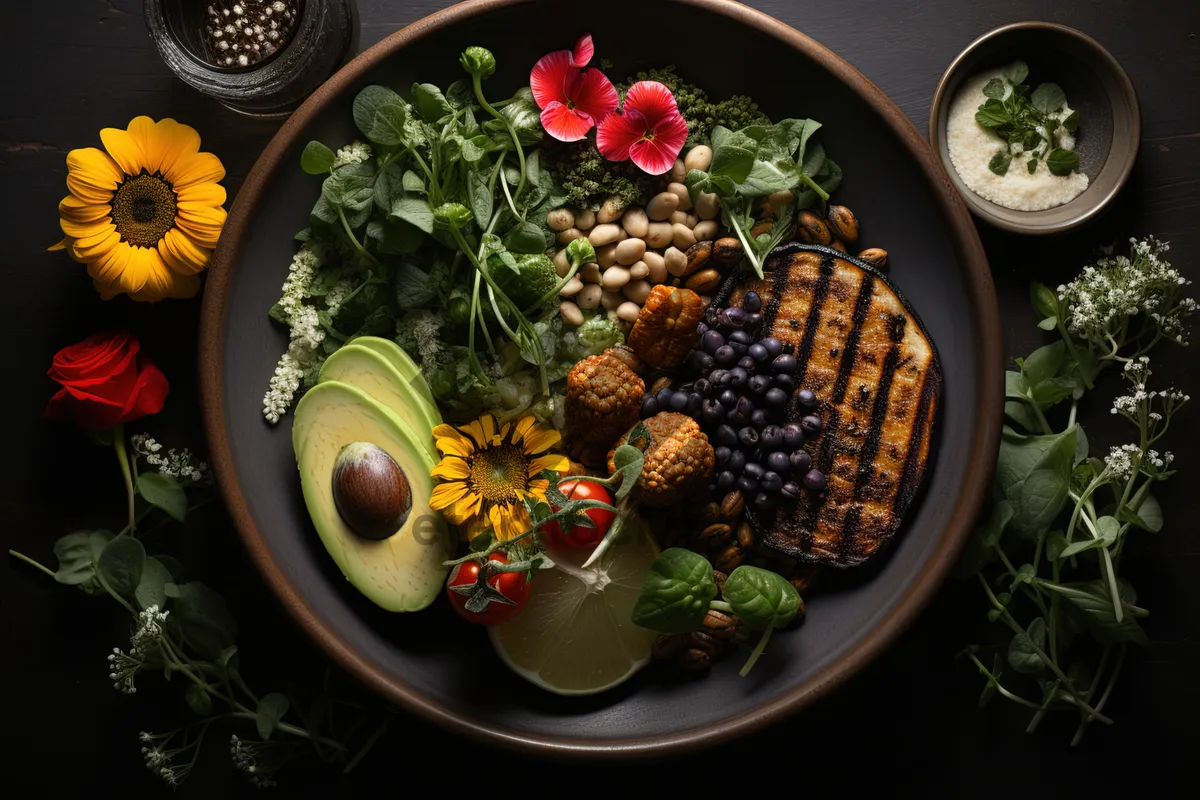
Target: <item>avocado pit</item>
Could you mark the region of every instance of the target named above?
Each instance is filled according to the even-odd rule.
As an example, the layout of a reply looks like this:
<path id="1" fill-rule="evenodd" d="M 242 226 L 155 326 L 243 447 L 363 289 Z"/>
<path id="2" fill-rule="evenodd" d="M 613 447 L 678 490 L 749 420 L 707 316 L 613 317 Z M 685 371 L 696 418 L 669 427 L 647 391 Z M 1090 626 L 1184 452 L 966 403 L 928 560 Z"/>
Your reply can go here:
<path id="1" fill-rule="evenodd" d="M 401 467 L 385 450 L 371 443 L 356 441 L 346 445 L 337 453 L 332 472 L 332 492 L 337 511 L 346 525 L 358 535 L 373 540 L 387 539 L 403 527 L 412 509 L 412 495 L 409 480 Z"/>

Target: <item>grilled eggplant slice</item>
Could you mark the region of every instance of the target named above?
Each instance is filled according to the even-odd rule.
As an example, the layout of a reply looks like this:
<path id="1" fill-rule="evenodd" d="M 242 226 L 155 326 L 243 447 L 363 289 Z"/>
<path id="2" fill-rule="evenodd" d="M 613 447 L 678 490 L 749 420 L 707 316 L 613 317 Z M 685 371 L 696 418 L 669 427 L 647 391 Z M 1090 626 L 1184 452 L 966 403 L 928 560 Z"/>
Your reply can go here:
<path id="1" fill-rule="evenodd" d="M 808 388 L 818 397 L 823 427 L 820 436 L 805 443 L 816 467 L 828 476 L 827 490 L 819 496 L 806 492 L 798 502 L 767 513 L 746 511 L 759 539 L 764 545 L 803 561 L 838 567 L 857 566 L 876 554 L 894 536 L 921 483 L 929 459 L 932 428 L 939 404 L 942 378 L 934 347 L 915 313 L 872 265 L 826 247 L 793 243 L 775 249 L 765 264 L 764 279 L 732 277 L 715 300 L 721 304 L 737 305 L 748 290 L 757 291 L 763 300 L 763 336 L 775 335 L 798 360 L 797 389 Z M 794 396 L 787 409 L 792 420 L 805 415 Z"/>

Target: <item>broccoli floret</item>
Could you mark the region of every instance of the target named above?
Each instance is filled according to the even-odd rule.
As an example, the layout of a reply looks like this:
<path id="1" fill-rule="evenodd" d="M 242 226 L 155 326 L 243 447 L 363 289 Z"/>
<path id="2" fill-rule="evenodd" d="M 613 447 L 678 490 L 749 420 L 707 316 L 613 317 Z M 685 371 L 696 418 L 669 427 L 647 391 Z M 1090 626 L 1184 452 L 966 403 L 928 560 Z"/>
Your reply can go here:
<path id="1" fill-rule="evenodd" d="M 582 140 L 566 143 L 548 141 L 543 148 L 543 157 L 551 170 L 559 179 L 568 205 L 575 208 L 596 210 L 608 198 L 614 196 L 623 201 L 626 206 L 644 204 L 654 189 L 653 176 L 647 175 L 629 161 L 615 162 L 607 160 L 598 152 L 593 138 L 590 136 Z"/>
<path id="2" fill-rule="evenodd" d="M 758 109 L 758 105 L 748 96 L 736 95 L 720 102 L 713 102 L 705 91 L 694 85 L 686 83 L 676 74 L 674 65 L 639 73 L 617 88 L 622 95 L 632 83 L 644 80 L 658 81 L 668 87 L 674 95 L 680 112 L 688 124 L 689 134 L 685 144 L 687 148 L 700 144 L 709 144 L 712 129 L 718 125 L 734 130 L 757 124 L 770 124 L 769 118 Z"/>

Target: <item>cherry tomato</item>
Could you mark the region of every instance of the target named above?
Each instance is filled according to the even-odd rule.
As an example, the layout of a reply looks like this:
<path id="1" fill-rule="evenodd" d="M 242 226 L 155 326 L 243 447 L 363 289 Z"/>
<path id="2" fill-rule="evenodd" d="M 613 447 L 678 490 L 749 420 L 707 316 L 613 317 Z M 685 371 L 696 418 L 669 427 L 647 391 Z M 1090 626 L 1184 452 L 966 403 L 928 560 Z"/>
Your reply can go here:
<path id="1" fill-rule="evenodd" d="M 482 563 L 478 561 L 469 561 L 454 566 L 447 580 L 447 594 L 451 604 L 460 616 L 472 623 L 488 626 L 502 623 L 516 616 L 525 606 L 532 591 L 526 572 L 516 572 L 493 574 L 486 582 L 486 588 L 478 586 Z M 467 608 L 468 601 L 475 593 L 483 593 L 489 598 L 481 611 L 474 611 Z M 510 560 L 502 553 L 498 552 L 490 555 L 488 561 L 506 565 Z"/>
<path id="2" fill-rule="evenodd" d="M 589 508 L 583 512 L 596 526 L 592 528 L 576 525 L 571 526 L 565 534 L 557 521 L 553 521 L 542 526 L 541 530 L 551 537 L 553 541 L 561 545 L 574 548 L 593 548 L 601 541 L 611 526 L 616 512 L 600 508 Z M 560 489 L 568 499 L 595 500 L 613 505 L 613 497 L 607 488 L 596 483 L 584 480 L 567 480 L 560 485 Z M 553 511 L 557 512 L 559 508 L 552 505 Z"/>

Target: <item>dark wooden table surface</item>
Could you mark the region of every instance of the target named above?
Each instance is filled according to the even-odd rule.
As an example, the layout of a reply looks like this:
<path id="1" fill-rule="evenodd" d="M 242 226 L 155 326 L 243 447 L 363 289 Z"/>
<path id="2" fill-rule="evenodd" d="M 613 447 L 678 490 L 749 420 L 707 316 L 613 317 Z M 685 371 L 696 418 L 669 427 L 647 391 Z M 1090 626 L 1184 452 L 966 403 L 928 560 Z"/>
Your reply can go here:
<path id="1" fill-rule="evenodd" d="M 1172 427 L 1171 445 L 1182 473 L 1159 494 L 1168 520 L 1162 534 L 1140 536 L 1127 560 L 1129 574 L 1153 614 L 1146 623 L 1154 648 L 1133 654 L 1109 709 L 1117 726 L 1092 730 L 1083 747 L 1070 749 L 1070 723 L 1047 725 L 1032 738 L 1022 732 L 1025 716 L 999 708 L 976 711 L 979 676 L 952 656 L 979 634 L 984 612 L 975 586 L 948 584 L 898 645 L 840 691 L 796 718 L 716 752 L 658 764 L 603 768 L 615 792 L 639 792 L 648 781 L 727 795 L 779 779 L 799 794 L 821 787 L 859 788 L 868 774 L 899 795 L 935 797 L 1119 797 L 1166 785 L 1165 796 L 1195 795 L 1194 760 L 1200 749 L 1200 548 L 1195 520 L 1200 416 L 1192 409 Z M 3 209 L 2 301 L 4 456 L 0 463 L 0 513 L 3 544 L 49 560 L 54 538 L 74 529 L 111 524 L 121 516 L 122 490 L 109 453 L 38 419 L 52 388 L 44 373 L 55 350 L 102 328 L 126 328 L 138 335 L 168 373 L 174 387 L 166 411 L 145 426 L 165 441 L 202 448 L 193 374 L 199 301 L 144 305 L 99 301 L 79 264 L 43 248 L 59 239 L 55 205 L 64 193 L 65 153 L 74 147 L 97 146 L 100 127 L 125 125 L 134 115 L 171 116 L 195 126 L 226 165 L 231 198 L 278 123 L 249 121 L 192 92 L 167 72 L 145 34 L 140 0 L 4 0 L 0 20 L 8 41 L 0 51 L 0 203 Z M 1002 23 L 1040 18 L 1073 25 L 1094 36 L 1125 65 L 1141 97 L 1144 135 L 1137 167 L 1119 202 L 1104 218 L 1065 238 L 1033 242 L 982 229 L 1000 298 L 1009 355 L 1025 353 L 1041 340 L 1025 294 L 1032 276 L 1055 282 L 1077 270 L 1092 247 L 1151 232 L 1172 243 L 1172 259 L 1185 275 L 1200 279 L 1200 4 L 1195 0 L 962 2 L 958 0 L 844 0 L 834 3 L 758 0 L 752 3 L 829 46 L 874 80 L 924 132 L 932 90 L 945 66 L 972 38 Z M 108 603 L 64 589 L 9 559 L 0 564 L 2 735 L 0 774 L 8 797 L 152 796 L 167 791 L 142 766 L 135 735 L 187 714 L 175 687 L 148 686 L 131 699 L 112 691 L 104 655 L 127 634 Z M 402 717 L 359 770 L 347 778 L 314 770 L 295 774 L 281 796 L 355 796 L 427 786 L 437 770 L 457 792 L 495 780 L 500 792 L 560 791 L 571 797 L 597 773 L 481 751 L 418 720 Z M 243 660 L 251 679 L 304 682 L 320 675 L 324 659 L 298 632 L 259 580 L 219 509 L 195 522 L 173 544 L 195 573 L 224 591 L 240 621 Z M 438 0 L 359 0 L 362 48 L 446 4 Z M 181 797 L 248 796 L 253 791 L 234 770 L 219 739 L 202 756 Z M 1200 398 L 1196 355 L 1176 348 L 1157 358 L 1161 374 Z M 750 57 L 729 60 L 730 68 L 761 76 Z M 1105 445 L 1119 433 L 1095 424 L 1091 437 Z M 1104 421 L 1107 401 L 1097 399 L 1085 420 Z M 574 2 L 563 13 L 605 13 Z M 464 759 L 478 766 L 475 778 L 463 778 Z"/>

